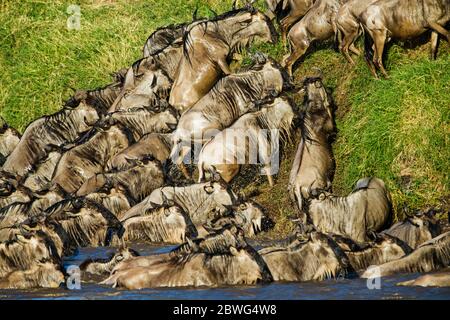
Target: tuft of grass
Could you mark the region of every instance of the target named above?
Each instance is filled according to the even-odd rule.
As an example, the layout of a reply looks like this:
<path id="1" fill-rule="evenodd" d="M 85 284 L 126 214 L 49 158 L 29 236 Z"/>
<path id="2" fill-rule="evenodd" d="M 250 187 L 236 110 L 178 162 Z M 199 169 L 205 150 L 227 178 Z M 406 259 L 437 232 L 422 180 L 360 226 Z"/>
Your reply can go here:
<path id="1" fill-rule="evenodd" d="M 333 147 L 337 165 L 334 183 L 334 192 L 346 195 L 360 177 L 375 175 L 385 180 L 392 194 L 395 212 L 399 213 L 405 204 L 413 209 L 438 205 L 449 199 L 449 152 L 450 72 L 449 45 L 441 40 L 438 60 L 429 61 L 427 43 L 413 49 L 410 44 L 395 44 L 389 48 L 386 63 L 391 79 L 374 80 L 360 57 L 356 66 L 350 66 L 340 54 L 334 50 L 332 41 L 313 45 L 295 72 L 295 79 L 297 83 L 306 76 L 318 73 L 312 68 L 320 68 L 324 75 L 325 84 L 331 89 L 338 108 L 336 112 L 339 135 Z M 40 116 L 58 111 L 74 89 L 95 88 L 111 82 L 110 74 L 140 58 L 143 45 L 149 34 L 158 27 L 191 20 L 193 11 L 198 7 L 198 16 L 212 17 L 214 12 L 221 13 L 231 8 L 232 0 L 132 0 L 76 0 L 81 9 L 81 30 L 68 30 L 66 26 L 69 15 L 66 11 L 72 0 L 58 0 L 52 1 L 26 0 L 17 5 L 16 1 L 4 0 L 0 2 L 0 65 L 0 113 L 8 123 L 22 132 L 28 123 Z M 296 147 L 295 143 L 286 146 L 274 189 L 268 187 L 265 177 L 246 179 L 240 186 L 245 191 L 258 190 L 262 193 L 257 198 L 269 211 L 276 224 L 273 235 L 284 234 L 293 228 L 287 217 L 295 213 L 286 191 L 289 172 Z M 242 64 L 249 63 L 251 55 L 258 51 L 266 53 L 280 61 L 288 51 L 281 45 L 260 44 L 251 47 L 243 56 Z M 264 9 L 264 0 L 258 0 L 257 6 Z M 300 104 L 301 97 L 295 97 Z"/>

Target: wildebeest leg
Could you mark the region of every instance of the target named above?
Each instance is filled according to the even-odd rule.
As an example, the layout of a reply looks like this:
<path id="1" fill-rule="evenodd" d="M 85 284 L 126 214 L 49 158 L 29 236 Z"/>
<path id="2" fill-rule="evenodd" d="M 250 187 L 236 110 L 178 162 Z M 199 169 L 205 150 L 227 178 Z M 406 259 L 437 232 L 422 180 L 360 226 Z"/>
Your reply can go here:
<path id="1" fill-rule="evenodd" d="M 429 22 L 429 25 L 431 29 L 447 38 L 446 39 L 450 44 L 450 32 L 448 31 L 443 27 L 437 23 L 435 22 Z"/>
<path id="2" fill-rule="evenodd" d="M 350 64 L 354 65 L 355 64 L 348 51 L 350 46 L 350 45 L 354 45 L 350 42 L 352 41 L 349 35 L 346 34 L 342 32 L 342 29 L 341 31 L 344 35 L 343 37 L 340 45 L 339 48 L 341 52 Z"/>
<path id="3" fill-rule="evenodd" d="M 439 34 L 438 33 L 433 31 L 431 35 L 431 41 L 430 39 L 431 44 L 431 48 L 430 55 L 431 60 L 435 60 L 437 56 L 437 50 L 439 38 Z"/>
<path id="4" fill-rule="evenodd" d="M 290 76 L 292 76 L 292 68 L 294 64 L 300 57 L 304 55 L 310 44 L 310 42 L 306 39 L 304 40 L 298 44 L 298 46 L 292 44 L 291 46 L 292 48 L 292 52 L 289 56 L 285 56 L 283 64 L 287 71 Z"/>
<path id="5" fill-rule="evenodd" d="M 287 34 L 289 30 L 289 28 L 302 16 L 300 15 L 292 15 L 292 11 L 290 11 L 287 16 L 283 18 L 280 22 L 280 26 L 282 38 L 282 42 L 285 46 L 287 43 Z"/>
<path id="6" fill-rule="evenodd" d="M 373 54 L 374 50 L 373 45 L 373 38 L 369 34 L 367 30 L 366 31 L 364 37 L 364 42 L 365 52 L 364 56 L 367 66 L 368 64 L 369 69 L 374 77 L 378 80 L 378 76 L 377 74 L 376 69 L 372 61 Z"/>
<path id="7" fill-rule="evenodd" d="M 264 170 L 266 173 L 268 180 L 270 186 L 273 187 L 274 185 L 274 183 L 273 178 L 271 174 L 271 170 L 270 165 L 269 167 L 265 167 Z"/>
<path id="8" fill-rule="evenodd" d="M 381 32 L 377 30 L 374 33 L 374 45 L 375 47 L 373 60 L 374 64 L 378 67 L 386 79 L 389 77 L 384 67 L 382 59 L 385 44 L 387 36 L 385 30 L 381 31 Z"/>
<path id="9" fill-rule="evenodd" d="M 359 56 L 360 54 L 360 53 L 359 49 L 356 48 L 354 44 L 354 40 L 349 47 L 350 51 L 352 51 L 355 55 Z"/>

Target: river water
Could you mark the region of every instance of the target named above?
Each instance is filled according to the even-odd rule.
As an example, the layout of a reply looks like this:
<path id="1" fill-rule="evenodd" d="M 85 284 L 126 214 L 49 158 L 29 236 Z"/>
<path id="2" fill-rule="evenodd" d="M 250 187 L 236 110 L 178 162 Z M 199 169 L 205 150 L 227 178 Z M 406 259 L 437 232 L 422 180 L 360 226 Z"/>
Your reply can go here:
<path id="1" fill-rule="evenodd" d="M 273 283 L 265 285 L 234 287 L 208 288 L 180 288 L 147 289 L 131 291 L 102 286 L 93 281 L 87 282 L 81 282 L 81 290 L 69 290 L 64 288 L 56 289 L 10 290 L 0 290 L 0 299 L 143 299 L 193 299 L 197 300 L 216 299 L 232 300 L 247 299 L 267 300 L 290 299 L 384 299 L 450 299 L 450 288 L 429 288 L 396 286 L 398 282 L 405 281 L 418 276 L 416 273 L 382 278 L 381 283 L 381 288 L 369 290 L 366 279 L 348 279 L 328 280 L 320 282 L 286 283 Z M 65 266 L 81 264 L 86 258 L 104 258 L 116 250 L 110 247 L 100 248 L 84 248 L 77 251 L 75 255 L 66 258 L 64 262 Z M 144 255 L 167 252 L 174 246 L 162 246 L 134 245 L 131 247 Z"/>

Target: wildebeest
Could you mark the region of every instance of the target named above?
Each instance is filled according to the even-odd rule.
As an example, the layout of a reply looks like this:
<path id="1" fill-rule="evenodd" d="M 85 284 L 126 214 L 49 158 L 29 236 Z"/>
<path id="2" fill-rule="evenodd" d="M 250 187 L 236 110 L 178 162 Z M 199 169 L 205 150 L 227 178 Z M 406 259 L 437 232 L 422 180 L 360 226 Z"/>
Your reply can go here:
<path id="1" fill-rule="evenodd" d="M 362 275 L 363 278 L 370 278 L 374 276 L 386 276 L 398 273 L 428 272 L 448 267 L 450 264 L 450 232 L 446 232 L 431 240 L 424 243 L 408 255 L 402 258 L 379 265 L 369 267 Z"/>
<path id="2" fill-rule="evenodd" d="M 282 40 L 284 42 L 286 42 L 286 36 L 288 31 L 290 27 L 307 13 L 316 0 L 266 0 L 269 9 L 267 15 L 271 18 L 280 15 L 277 13 L 289 10 L 285 16 L 280 20 L 280 25 Z"/>
<path id="3" fill-rule="evenodd" d="M 333 114 L 333 103 L 332 98 L 325 89 L 320 78 L 306 78 L 303 83 L 303 88 L 306 93 L 305 97 L 303 114 L 300 118 L 300 130 L 301 138 L 296 153 L 290 174 L 288 189 L 293 203 L 297 202 L 301 213 L 305 213 L 305 200 L 309 199 L 313 190 L 317 189 L 330 191 L 335 166 L 330 143 L 330 139 L 335 132 L 335 128 Z"/>
<path id="4" fill-rule="evenodd" d="M 134 165 L 136 161 L 140 161 L 152 157 L 163 165 L 169 157 L 172 146 L 171 135 L 169 134 L 152 133 L 144 136 L 138 141 L 115 156 L 108 161 L 106 167 L 106 171 L 128 169 Z"/>
<path id="5" fill-rule="evenodd" d="M 407 243 L 411 248 L 415 249 L 421 244 L 434 238 L 440 234 L 441 232 L 439 224 L 431 215 L 430 213 L 427 212 L 423 213 L 419 213 L 415 215 L 408 217 L 403 221 L 398 222 L 392 226 L 387 230 L 381 232 L 395 237 Z"/>
<path id="6" fill-rule="evenodd" d="M 109 245 L 116 234 L 120 239 L 124 231 L 123 227 L 119 220 L 108 210 L 102 205 L 92 200 L 85 197 L 71 197 L 55 204 L 45 210 L 45 215 L 47 223 L 57 223 L 63 228 L 67 235 L 68 239 L 68 245 L 75 247 L 84 247 L 89 246 L 93 247 Z"/>
<path id="7" fill-rule="evenodd" d="M 324 234 L 319 232 L 313 232 L 302 238 L 297 238 L 286 246 L 278 246 L 261 249 L 259 253 L 267 264 L 275 281 L 298 281 L 323 280 L 328 278 L 341 276 L 347 274 L 348 261 L 346 256 L 336 243 L 331 238 Z"/>
<path id="8" fill-rule="evenodd" d="M 391 220 L 392 216 L 390 195 L 383 181 L 377 178 L 365 178 L 358 181 L 354 190 L 346 197 L 335 196 L 327 192 L 321 192 L 319 196 L 310 200 L 308 206 L 308 215 L 312 223 L 320 231 L 346 236 L 358 242 L 366 242 L 368 239 L 367 234 L 371 232 L 377 232 L 383 230 Z"/>
<path id="9" fill-rule="evenodd" d="M 208 94 L 201 99 L 191 108 L 180 117 L 177 128 L 174 132 L 172 138 L 174 143 L 171 154 L 171 158 L 176 160 L 175 162 L 180 165 L 183 160 L 190 150 L 192 143 L 204 143 L 213 135 L 227 127 L 244 114 L 254 109 L 256 101 L 264 99 L 270 96 L 276 96 L 289 86 L 291 85 L 289 78 L 282 68 L 273 60 L 259 55 L 255 65 L 247 71 L 225 77 L 218 81 Z"/>
<path id="10" fill-rule="evenodd" d="M 104 172 L 107 161 L 133 143 L 133 138 L 128 130 L 121 126 L 115 125 L 105 131 L 99 130 L 87 141 L 67 151 L 61 158 L 58 164 L 51 182 L 58 186 L 68 193 L 75 193 L 81 187 L 84 182 L 92 176 L 98 173 Z"/>
<path id="11" fill-rule="evenodd" d="M 384 234 L 377 235 L 375 240 L 365 244 L 365 247 L 358 250 L 346 251 L 345 252 L 349 260 L 349 263 L 355 272 L 365 271 L 370 265 L 377 265 L 398 259 L 412 252 L 412 249 L 404 242 L 394 237 Z"/>
<path id="12" fill-rule="evenodd" d="M 254 236 L 263 230 L 263 220 L 266 218 L 264 210 L 258 203 L 250 200 L 246 200 L 238 205 L 229 207 L 229 211 L 225 214 L 220 212 L 214 217 L 214 210 L 206 224 L 196 226 L 200 238 L 201 237 L 207 235 L 212 231 L 220 229 L 227 225 L 235 225 L 242 229 L 246 237 L 250 237 Z"/>
<path id="13" fill-rule="evenodd" d="M 182 38 L 187 26 L 190 25 L 187 23 L 181 23 L 183 24 L 171 25 L 159 28 L 152 33 L 147 39 L 144 45 L 143 50 L 143 57 L 152 56 L 165 49 L 175 42 L 177 40 Z"/>
<path id="14" fill-rule="evenodd" d="M 340 2 L 345 2 L 345 0 L 317 0 L 311 7 L 301 20 L 292 27 L 288 34 L 288 38 L 291 48 L 291 53 L 283 58 L 283 64 L 291 76 L 292 74 L 292 67 L 299 58 L 303 56 L 313 41 L 323 41 L 332 37 L 336 31 L 335 18 L 340 6 Z"/>
<path id="15" fill-rule="evenodd" d="M 141 211 L 139 215 L 124 219 L 121 220 L 125 231 L 123 235 L 123 241 L 129 241 L 167 243 L 179 244 L 185 242 L 187 237 L 197 237 L 197 231 L 188 214 L 183 211 L 179 206 L 164 206 L 156 209 L 149 209 L 145 211 Z"/>
<path id="16" fill-rule="evenodd" d="M 18 145 L 7 159 L 3 166 L 3 170 L 22 177 L 32 170 L 34 165 L 42 159 L 45 158 L 50 151 L 57 149 L 66 144 L 72 143 L 79 138 L 80 134 L 89 130 L 100 117 L 96 109 L 81 102 L 78 107 L 72 109 L 67 107 L 52 115 L 43 117 L 32 122 L 26 129 Z"/>
<path id="17" fill-rule="evenodd" d="M 122 287 L 128 289 L 139 289 L 149 287 L 170 287 L 203 286 L 214 287 L 226 285 L 247 285 L 272 281 L 272 276 L 264 261 L 254 249 L 246 242 L 241 230 L 235 227 L 229 227 L 207 238 L 185 244 L 167 254 L 155 255 L 144 257 L 137 257 L 118 264 L 114 269 L 111 276 L 102 283 L 116 287 Z"/>
<path id="18" fill-rule="evenodd" d="M 102 190 L 102 192 L 91 193 L 85 196 L 89 199 L 101 204 L 110 211 L 117 217 L 121 216 L 127 211 L 131 208 L 130 199 L 126 196 L 125 191 L 113 187 L 107 190 Z"/>
<path id="19" fill-rule="evenodd" d="M 63 200 L 62 196 L 55 192 L 47 192 L 44 194 L 33 194 L 29 201 L 23 202 L 14 202 L 0 209 L 0 241 L 3 241 L 9 238 L 10 231 L 7 228 L 24 222 L 29 218 L 39 215 L 52 205 L 62 200 Z"/>
<path id="20" fill-rule="evenodd" d="M 432 30 L 431 43 L 431 57 L 435 59 L 440 35 L 444 36 L 450 43 L 450 32 L 445 29 L 445 25 L 450 21 L 450 1 L 446 0 L 412 0 L 408 1 L 398 0 L 379 0 L 367 7 L 360 15 L 360 21 L 365 30 L 365 57 L 371 71 L 376 78 L 376 69 L 379 69 L 386 78 L 388 76 L 383 64 L 382 60 L 385 43 L 391 39 L 405 39 L 417 37 L 429 30 Z"/>
<path id="21" fill-rule="evenodd" d="M 34 192 L 40 192 L 48 190 L 51 186 L 51 182 L 53 174 L 60 159 L 62 155 L 61 151 L 57 150 L 49 152 L 47 156 L 36 164 L 35 165 L 35 170 L 31 171 L 23 182 L 23 186 L 28 188 Z"/>
<path id="22" fill-rule="evenodd" d="M 450 287 L 450 268 L 445 271 L 428 274 L 422 275 L 415 279 L 399 283 L 396 285 L 407 286 L 411 286 L 434 287 Z"/>
<path id="23" fill-rule="evenodd" d="M 140 202 L 154 190 L 157 188 L 162 187 L 165 182 L 163 168 L 159 162 L 146 159 L 147 160 L 139 161 L 133 166 L 128 169 L 115 172 L 103 173 L 99 173 L 86 180 L 76 193 L 79 196 L 85 196 L 91 193 L 114 188 L 119 190 L 123 190 L 124 193 L 132 203 Z"/>
<path id="24" fill-rule="evenodd" d="M 209 141 L 204 144 L 199 155 L 198 160 L 199 182 L 203 182 L 207 171 L 212 175 L 217 174 L 228 184 L 238 173 L 242 164 L 256 164 L 261 163 L 264 167 L 264 172 L 268 177 L 270 185 L 273 186 L 272 171 L 272 157 L 277 151 L 278 140 L 280 136 L 284 135 L 289 137 L 293 120 L 295 115 L 290 102 L 285 98 L 279 97 L 263 105 L 260 111 L 243 115 L 229 127 L 217 134 Z"/>
<path id="25" fill-rule="evenodd" d="M 209 182 L 179 187 L 173 186 L 167 186 L 154 190 L 148 197 L 125 213 L 122 219 L 127 219 L 133 216 L 138 215 L 142 212 L 162 206 L 166 206 L 170 204 L 176 205 L 182 208 L 184 212 L 188 213 L 195 225 L 201 225 L 207 222 L 208 214 L 214 211 L 218 213 L 227 213 L 228 207 L 238 204 L 238 197 L 229 187 L 224 184 L 217 182 Z"/>
<path id="26" fill-rule="evenodd" d="M 143 58 L 135 62 L 128 70 L 125 76 L 124 82 L 120 93 L 110 107 L 108 111 L 113 112 L 121 110 L 125 110 L 131 108 L 137 108 L 142 107 L 151 108 L 157 105 L 160 99 L 165 100 L 167 99 L 172 85 L 171 81 L 164 71 L 160 69 L 156 60 L 152 57 Z"/>
<path id="27" fill-rule="evenodd" d="M 59 288 L 65 281 L 61 266 L 51 261 L 38 261 L 27 270 L 15 270 L 8 274 L 3 278 L 0 279 L 0 289 L 19 289 L 42 288 Z"/>
<path id="28" fill-rule="evenodd" d="M 141 256 L 138 252 L 130 248 L 125 248 L 121 247 L 107 259 L 88 259 L 82 262 L 80 266 L 80 270 L 87 273 L 98 275 L 109 275 L 115 266 L 119 263 L 127 260 L 133 257 Z"/>
<path id="29" fill-rule="evenodd" d="M 4 163 L 6 159 L 13 151 L 20 141 L 21 136 L 19 132 L 15 129 L 10 127 L 2 117 L 0 117 L 0 167 Z"/>
<path id="30" fill-rule="evenodd" d="M 138 140 L 145 135 L 151 133 L 166 133 L 170 132 L 176 128 L 178 122 L 176 113 L 174 111 L 171 107 L 167 106 L 159 109 L 151 110 L 144 108 L 133 108 L 128 110 L 124 110 L 112 113 L 110 116 L 109 124 L 120 124 L 132 132 L 134 139 Z"/>
<path id="31" fill-rule="evenodd" d="M 339 43 L 339 49 L 349 63 L 354 64 L 354 62 L 349 53 L 349 50 L 358 56 L 360 52 L 355 46 L 355 42 L 362 30 L 361 29 L 359 18 L 360 14 L 371 4 L 378 0 L 349 0 L 340 7 L 336 17 L 337 36 L 336 36 Z"/>
<path id="32" fill-rule="evenodd" d="M 210 20 L 203 21 L 193 24 L 185 33 L 183 39 L 183 56 L 177 71 L 170 95 L 169 104 L 182 112 L 192 106 L 210 90 L 219 79 L 221 74 L 227 75 L 231 74 L 228 64 L 229 57 L 256 38 L 265 41 L 275 43 L 276 33 L 270 19 L 262 13 L 251 7 L 231 11 Z"/>
<path id="33" fill-rule="evenodd" d="M 60 271 L 61 259 L 51 239 L 43 232 L 18 232 L 13 239 L 0 243 L 0 288 L 21 288 L 44 287 L 58 287 L 60 283 L 64 281 L 64 277 Z"/>

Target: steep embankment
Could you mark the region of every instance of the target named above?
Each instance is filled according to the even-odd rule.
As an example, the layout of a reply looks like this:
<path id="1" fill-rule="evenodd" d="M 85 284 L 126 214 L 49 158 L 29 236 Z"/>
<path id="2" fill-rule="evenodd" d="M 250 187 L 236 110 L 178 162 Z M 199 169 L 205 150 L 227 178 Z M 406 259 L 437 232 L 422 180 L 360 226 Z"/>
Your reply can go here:
<path id="1" fill-rule="evenodd" d="M 320 44 L 312 48 L 295 73 L 296 81 L 311 73 L 314 66 L 323 70 L 325 83 L 333 92 L 338 109 L 336 110 L 338 133 L 334 148 L 337 165 L 334 188 L 337 193 L 346 195 L 361 176 L 375 175 L 385 180 L 391 191 L 396 213 L 400 214 L 403 207 L 421 208 L 431 205 L 445 205 L 449 199 L 449 158 L 450 66 L 449 45 L 441 40 L 438 61 L 429 61 L 427 44 L 417 45 L 394 44 L 389 50 L 386 63 L 391 79 L 377 81 L 371 77 L 361 57 L 355 67 L 348 65 L 340 54 L 333 50 L 333 43 Z M 48 4 L 24 0 L 19 7 L 12 1 L 3 1 L 0 5 L 0 65 L 0 105 L 1 115 L 13 126 L 22 131 L 31 120 L 59 109 L 64 99 L 70 96 L 73 88 L 93 88 L 107 84 L 110 79 L 110 73 L 130 64 L 140 56 L 142 46 L 147 36 L 159 26 L 190 20 L 197 3 L 200 16 L 212 16 L 212 11 L 221 12 L 231 8 L 232 1 L 204 0 L 168 0 L 108 1 L 81 1 L 81 29 L 69 31 L 66 26 L 69 15 L 66 11 L 72 1 L 53 1 Z M 287 180 L 293 155 L 296 147 L 295 142 L 286 146 L 276 186 L 270 190 L 266 177 L 249 174 L 240 178 L 236 184 L 245 186 L 245 192 L 259 191 L 258 200 L 267 207 L 277 223 L 272 235 L 286 232 L 290 226 L 287 217 L 294 213 L 286 191 Z M 251 49 L 249 53 L 260 50 L 280 59 L 285 51 L 280 44 L 276 47 L 262 45 Z"/>

